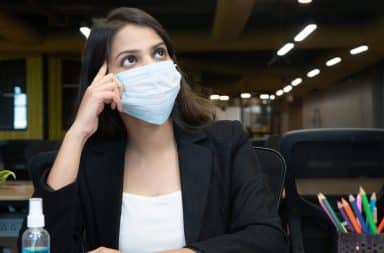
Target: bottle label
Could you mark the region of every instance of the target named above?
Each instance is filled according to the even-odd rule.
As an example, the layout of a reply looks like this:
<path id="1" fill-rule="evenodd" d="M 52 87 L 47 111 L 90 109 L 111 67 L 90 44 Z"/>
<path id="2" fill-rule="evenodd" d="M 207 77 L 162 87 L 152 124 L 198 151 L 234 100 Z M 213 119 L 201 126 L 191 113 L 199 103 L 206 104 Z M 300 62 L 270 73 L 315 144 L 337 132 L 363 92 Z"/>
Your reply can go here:
<path id="1" fill-rule="evenodd" d="M 24 248 L 22 249 L 22 253 L 50 253 L 50 249 L 47 247 L 37 247 L 35 248 Z"/>

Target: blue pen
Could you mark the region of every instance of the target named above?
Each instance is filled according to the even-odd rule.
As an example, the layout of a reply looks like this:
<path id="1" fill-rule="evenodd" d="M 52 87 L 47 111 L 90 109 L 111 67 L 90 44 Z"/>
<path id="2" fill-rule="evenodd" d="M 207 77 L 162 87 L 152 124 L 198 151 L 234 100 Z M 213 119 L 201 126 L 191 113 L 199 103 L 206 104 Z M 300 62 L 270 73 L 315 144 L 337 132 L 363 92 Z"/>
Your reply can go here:
<path id="1" fill-rule="evenodd" d="M 351 195 L 349 195 L 349 200 L 354 211 L 360 223 L 363 233 L 369 234 L 369 230 L 367 228 L 366 224 L 362 215 L 357 206 L 357 204 L 354 197 Z"/>
<path id="2" fill-rule="evenodd" d="M 373 216 L 375 224 L 377 223 L 377 217 L 376 202 L 376 194 L 374 191 L 371 195 L 370 200 L 370 206 L 371 212 L 374 217 Z"/>

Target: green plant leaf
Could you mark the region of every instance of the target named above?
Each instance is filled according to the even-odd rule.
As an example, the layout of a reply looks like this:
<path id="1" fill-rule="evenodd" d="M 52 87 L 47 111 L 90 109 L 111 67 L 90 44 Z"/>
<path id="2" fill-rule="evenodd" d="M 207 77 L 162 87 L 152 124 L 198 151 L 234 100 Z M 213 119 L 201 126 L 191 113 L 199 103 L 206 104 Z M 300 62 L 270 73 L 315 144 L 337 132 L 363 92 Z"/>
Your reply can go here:
<path id="1" fill-rule="evenodd" d="M 14 180 L 15 178 L 16 180 L 16 176 L 15 173 L 9 170 L 0 170 L 0 182 L 2 181 L 6 181 L 9 176 L 12 176 Z"/>

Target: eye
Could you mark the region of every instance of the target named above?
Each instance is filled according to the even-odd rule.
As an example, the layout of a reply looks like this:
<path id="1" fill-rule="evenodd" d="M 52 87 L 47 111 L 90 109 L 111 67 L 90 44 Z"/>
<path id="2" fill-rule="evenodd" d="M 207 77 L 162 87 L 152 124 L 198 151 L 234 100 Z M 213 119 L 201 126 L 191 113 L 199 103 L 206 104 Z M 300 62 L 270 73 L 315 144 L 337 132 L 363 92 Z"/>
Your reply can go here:
<path id="1" fill-rule="evenodd" d="M 154 53 L 155 58 L 159 58 L 161 59 L 166 57 L 167 53 L 166 49 L 162 48 L 157 48 Z"/>
<path id="2" fill-rule="evenodd" d="M 129 67 L 133 65 L 133 64 L 137 62 L 137 58 L 135 56 L 131 55 L 128 56 L 123 58 L 121 65 L 124 67 Z"/>

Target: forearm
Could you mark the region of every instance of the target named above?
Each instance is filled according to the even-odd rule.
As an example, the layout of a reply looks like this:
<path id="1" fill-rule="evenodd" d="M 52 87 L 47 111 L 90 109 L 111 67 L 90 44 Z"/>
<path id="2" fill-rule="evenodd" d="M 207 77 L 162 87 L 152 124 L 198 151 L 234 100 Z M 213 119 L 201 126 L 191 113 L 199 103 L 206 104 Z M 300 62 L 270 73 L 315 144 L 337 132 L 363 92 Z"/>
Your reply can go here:
<path id="1" fill-rule="evenodd" d="M 87 138 L 85 134 L 75 128 L 71 128 L 66 134 L 64 138 L 61 146 L 55 161 L 51 169 L 47 179 L 47 183 L 52 189 L 56 190 L 60 189 L 69 184 L 75 181 L 78 173 L 81 155 L 83 148 Z"/>

